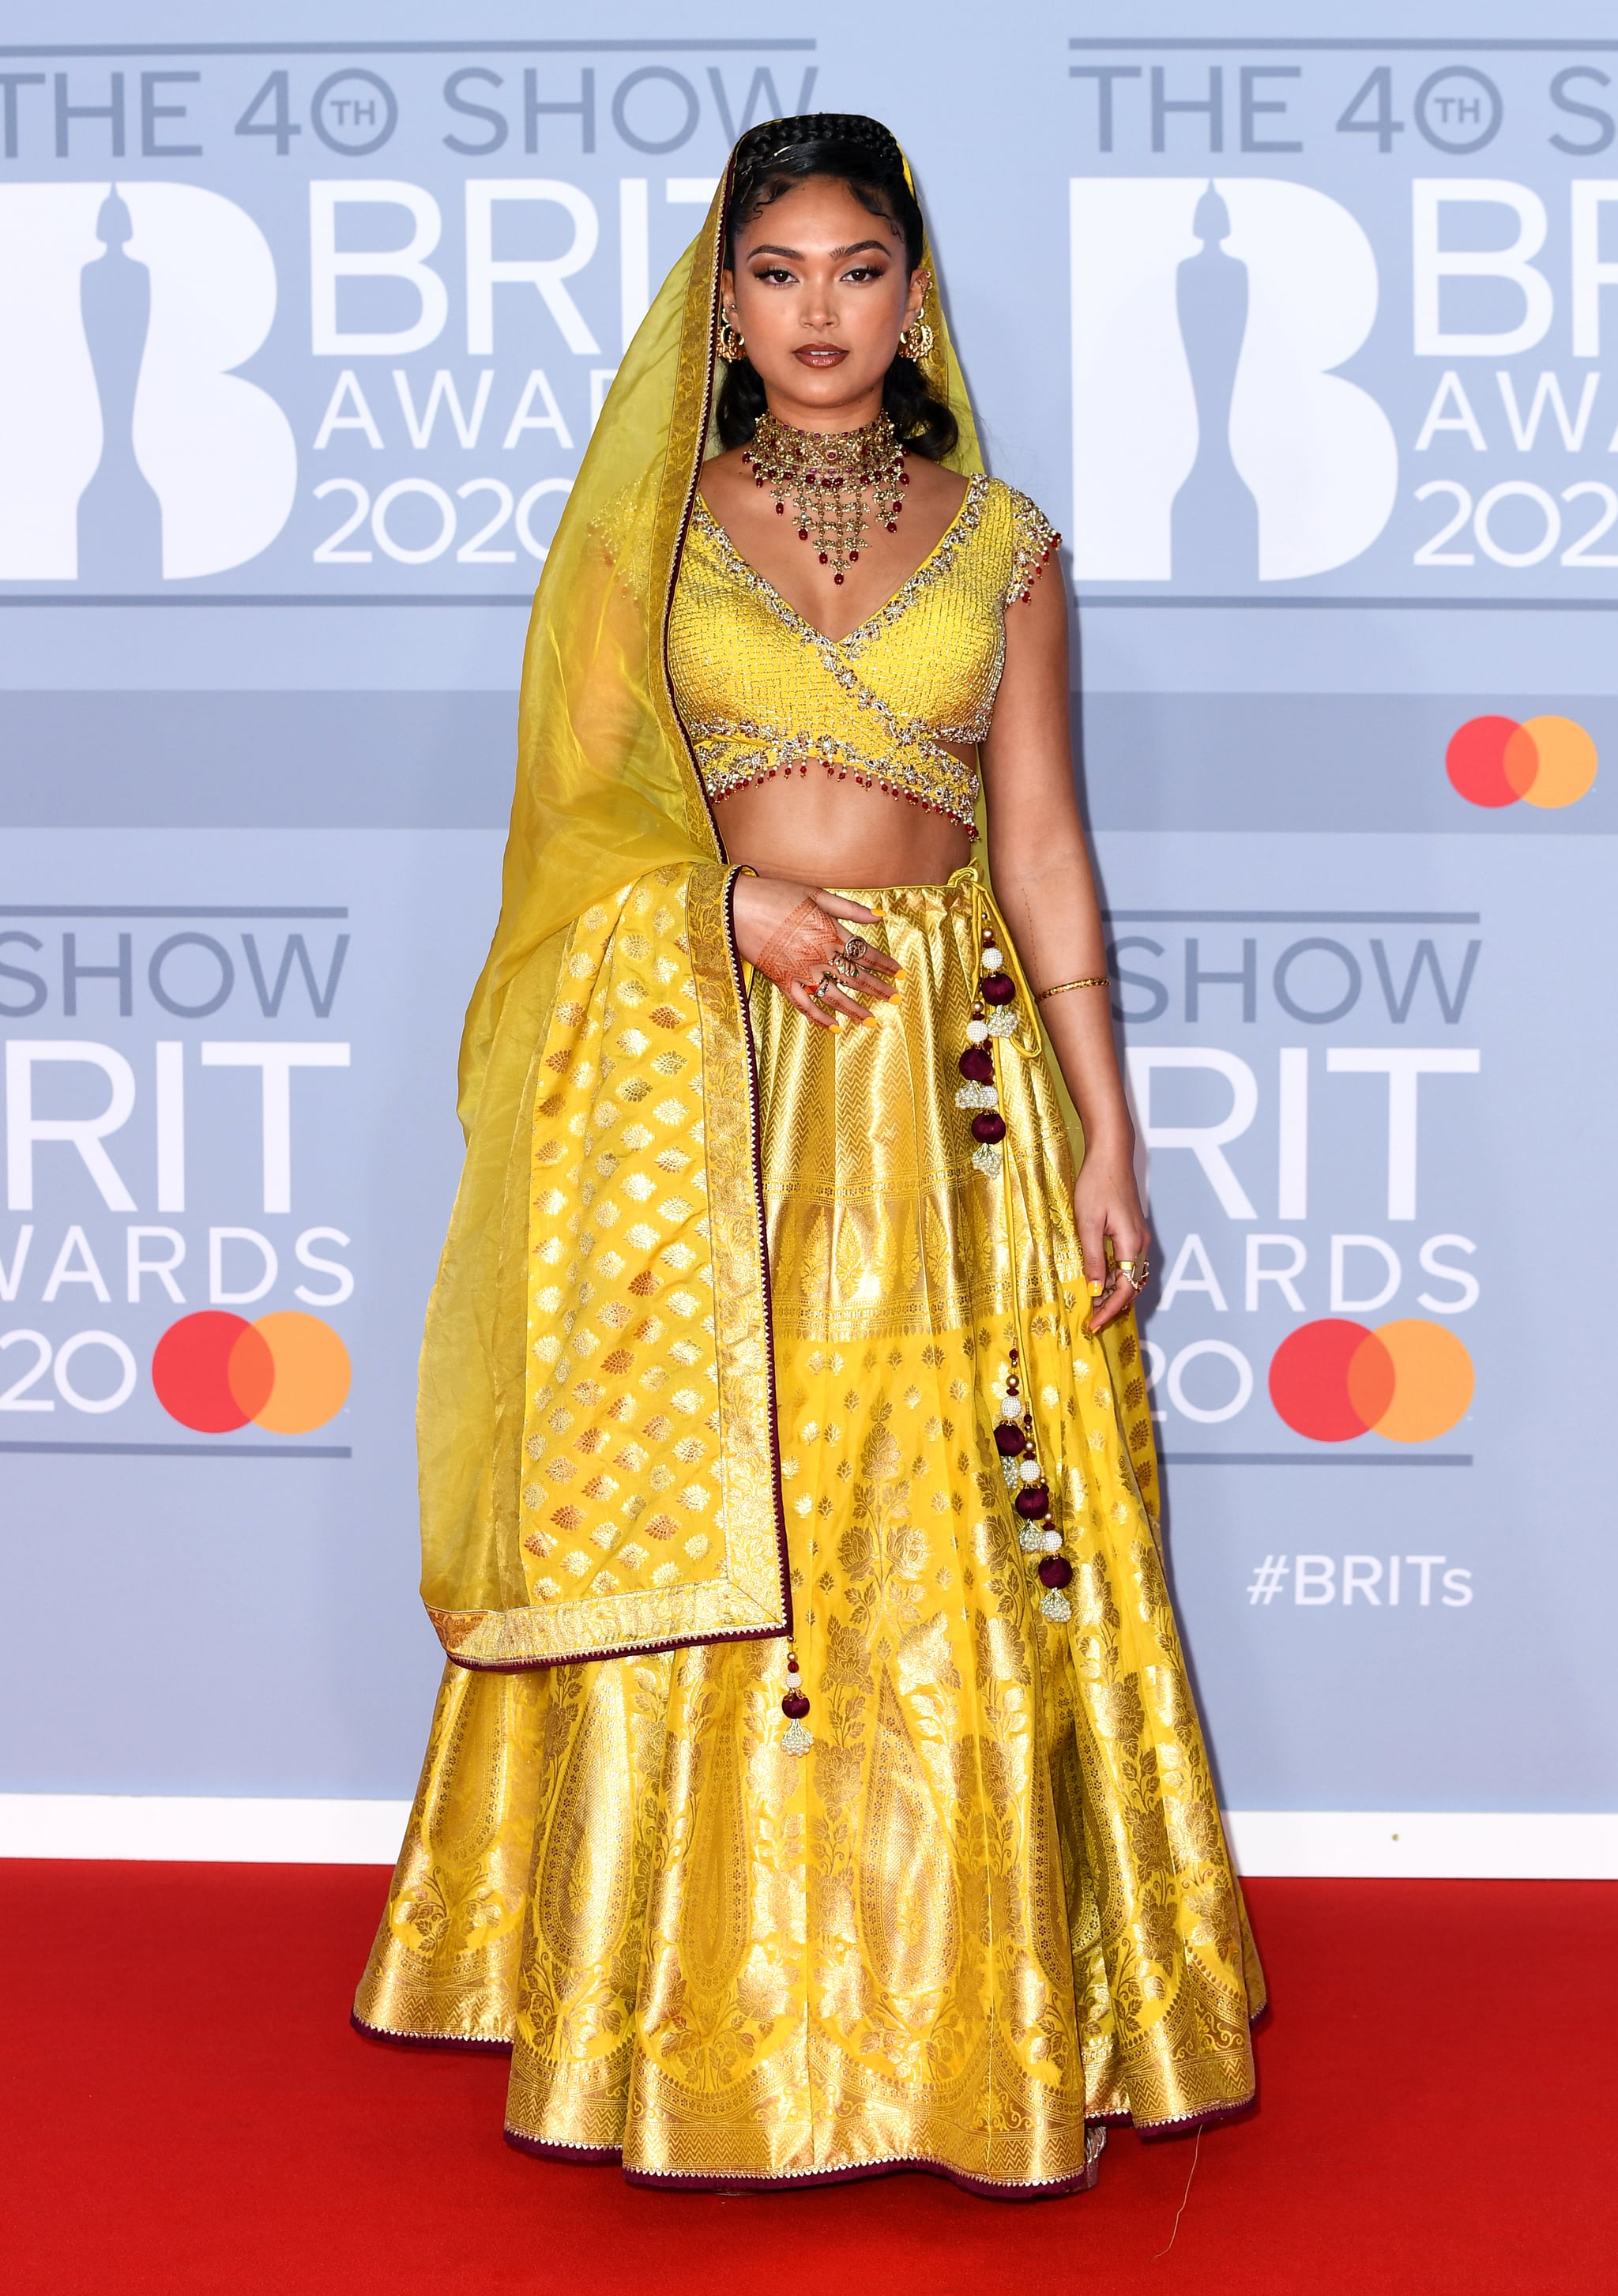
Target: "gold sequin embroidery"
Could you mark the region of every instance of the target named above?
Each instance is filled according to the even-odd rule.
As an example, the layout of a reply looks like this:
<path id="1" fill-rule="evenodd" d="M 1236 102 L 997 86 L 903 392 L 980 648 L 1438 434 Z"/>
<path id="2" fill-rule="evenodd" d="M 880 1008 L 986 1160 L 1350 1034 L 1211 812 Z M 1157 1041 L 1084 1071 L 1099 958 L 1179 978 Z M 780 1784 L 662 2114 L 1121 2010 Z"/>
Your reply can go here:
<path id="1" fill-rule="evenodd" d="M 669 665 L 678 703 L 709 798 L 817 764 L 828 774 L 934 810 L 973 833 L 980 785 L 977 767 L 951 754 L 945 742 L 977 745 L 986 737 L 1005 660 L 1005 611 L 1027 594 L 1058 537 L 1031 501 L 999 482 L 977 475 L 940 543 L 886 603 L 836 641 L 817 630 L 745 561 L 699 498 L 681 563 L 669 631 Z"/>

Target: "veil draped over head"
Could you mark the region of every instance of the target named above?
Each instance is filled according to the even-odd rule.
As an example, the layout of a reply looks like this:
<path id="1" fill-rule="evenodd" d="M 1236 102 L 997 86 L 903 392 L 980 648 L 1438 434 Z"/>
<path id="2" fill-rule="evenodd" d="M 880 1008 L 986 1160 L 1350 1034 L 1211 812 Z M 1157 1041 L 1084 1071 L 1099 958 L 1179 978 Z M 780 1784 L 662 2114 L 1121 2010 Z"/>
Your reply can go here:
<path id="1" fill-rule="evenodd" d="M 539 947 L 638 867 L 723 858 L 723 848 L 674 709 L 663 653 L 668 610 L 702 461 L 719 447 L 712 423 L 720 275 L 736 155 L 734 151 L 700 233 L 672 269 L 619 367 L 549 551 L 530 619 L 521 693 L 518 767 L 498 926 L 468 1014 L 462 1056 L 463 1121 L 470 1124 L 508 986 Z M 949 403 L 960 435 L 946 465 L 967 476 L 982 469 L 972 410 L 939 300 L 931 247 L 922 258 L 930 283 L 923 313 L 935 337 L 921 372 L 931 395 Z"/>
<path id="2" fill-rule="evenodd" d="M 548 554 L 530 619 L 522 675 L 517 775 L 497 932 L 466 1016 L 458 1100 L 468 1155 L 427 1323 L 418 1409 L 425 1601 L 443 1641 L 461 1663 L 508 1668 L 788 1628 L 790 1620 L 775 1447 L 768 1311 L 749 1038 L 729 919 L 730 868 L 673 702 L 664 650 L 669 604 L 703 458 L 719 446 L 712 424 L 719 283 L 737 153 L 734 151 L 700 233 L 672 270 L 619 367 Z M 691 1216 L 629 1283 L 628 1315 L 684 1262 L 710 1262 L 682 1294 L 695 1299 L 678 1362 L 694 1384 L 691 1349 L 719 1391 L 719 1502 L 704 1555 L 621 1545 L 624 1524 L 543 1480 L 544 1410 L 579 1410 L 574 1387 L 595 1388 L 591 1323 L 604 1314 L 599 1268 L 620 1257 L 589 1226 L 602 1163 L 622 1160 L 623 1111 L 670 1071 L 628 1010 L 661 986 L 681 1048 L 681 1092 L 704 1169 L 679 1201 Z M 981 469 L 976 430 L 926 249 L 927 389 L 954 413 L 960 436 L 949 466 L 967 474 Z"/>

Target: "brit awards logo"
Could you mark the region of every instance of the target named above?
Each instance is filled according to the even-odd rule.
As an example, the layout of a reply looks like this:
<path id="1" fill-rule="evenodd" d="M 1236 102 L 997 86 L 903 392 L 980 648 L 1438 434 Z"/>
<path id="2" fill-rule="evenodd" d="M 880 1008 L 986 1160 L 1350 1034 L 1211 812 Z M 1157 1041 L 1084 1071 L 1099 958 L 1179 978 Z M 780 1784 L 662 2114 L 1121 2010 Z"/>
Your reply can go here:
<path id="1" fill-rule="evenodd" d="M 10 904 L 0 914 L 0 1018 L 6 1029 L 0 1097 L 4 1210 L 0 1221 L 0 1451 L 175 1456 L 180 1429 L 209 1439 L 177 1449 L 240 1456 L 346 1457 L 347 1443 L 289 1441 L 328 1428 L 348 1408 L 353 1372 L 342 1312 L 353 1296 L 353 1042 L 341 1019 L 350 934 L 346 906 L 160 907 L 142 903 L 100 907 Z"/>
<path id="2" fill-rule="evenodd" d="M 292 508 L 298 472 L 294 436 L 282 407 L 259 386 L 234 372 L 263 346 L 276 312 L 276 275 L 269 248 L 257 224 L 236 203 L 194 184 L 147 181 L 133 184 L 20 184 L 0 186 L 0 581 L 74 581 L 115 592 L 219 572 L 257 556 L 276 538 Z"/>
<path id="3" fill-rule="evenodd" d="M 1306 184 L 1266 178 L 1080 177 L 1071 181 L 1075 573 L 1080 580 L 1170 582 L 1189 591 L 1219 593 L 1323 573 L 1361 555 L 1384 529 L 1395 506 L 1398 452 L 1387 414 L 1365 390 L 1335 372 L 1366 343 L 1377 312 L 1378 279 L 1369 239 L 1346 207 Z"/>

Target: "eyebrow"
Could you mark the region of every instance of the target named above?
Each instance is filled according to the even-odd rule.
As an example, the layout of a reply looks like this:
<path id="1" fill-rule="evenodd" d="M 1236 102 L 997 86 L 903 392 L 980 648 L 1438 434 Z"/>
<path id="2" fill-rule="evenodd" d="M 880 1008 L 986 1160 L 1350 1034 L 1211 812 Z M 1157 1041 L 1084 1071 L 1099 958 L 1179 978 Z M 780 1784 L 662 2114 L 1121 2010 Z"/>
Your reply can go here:
<path id="1" fill-rule="evenodd" d="M 874 238 L 830 250 L 832 260 L 842 260 L 855 253 L 870 250 L 890 253 L 893 251 L 891 242 Z M 751 260 L 765 255 L 783 256 L 793 260 L 804 260 L 803 251 L 772 244 L 766 244 L 749 250 L 745 260 Z"/>

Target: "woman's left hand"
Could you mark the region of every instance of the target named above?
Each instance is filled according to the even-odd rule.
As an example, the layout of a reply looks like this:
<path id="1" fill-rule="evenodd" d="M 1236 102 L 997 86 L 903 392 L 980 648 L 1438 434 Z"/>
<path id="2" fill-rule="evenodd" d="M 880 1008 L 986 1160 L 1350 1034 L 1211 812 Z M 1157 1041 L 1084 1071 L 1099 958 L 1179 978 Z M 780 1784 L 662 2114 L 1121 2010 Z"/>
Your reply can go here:
<path id="1" fill-rule="evenodd" d="M 1087 1287 L 1098 1281 L 1105 1287 L 1099 1296 L 1091 1292 L 1088 1331 L 1094 1335 L 1133 1306 L 1144 1287 L 1150 1236 L 1140 1205 L 1129 1143 L 1112 1152 L 1101 1144 L 1089 1144 L 1074 1189 L 1073 1201 Z"/>

